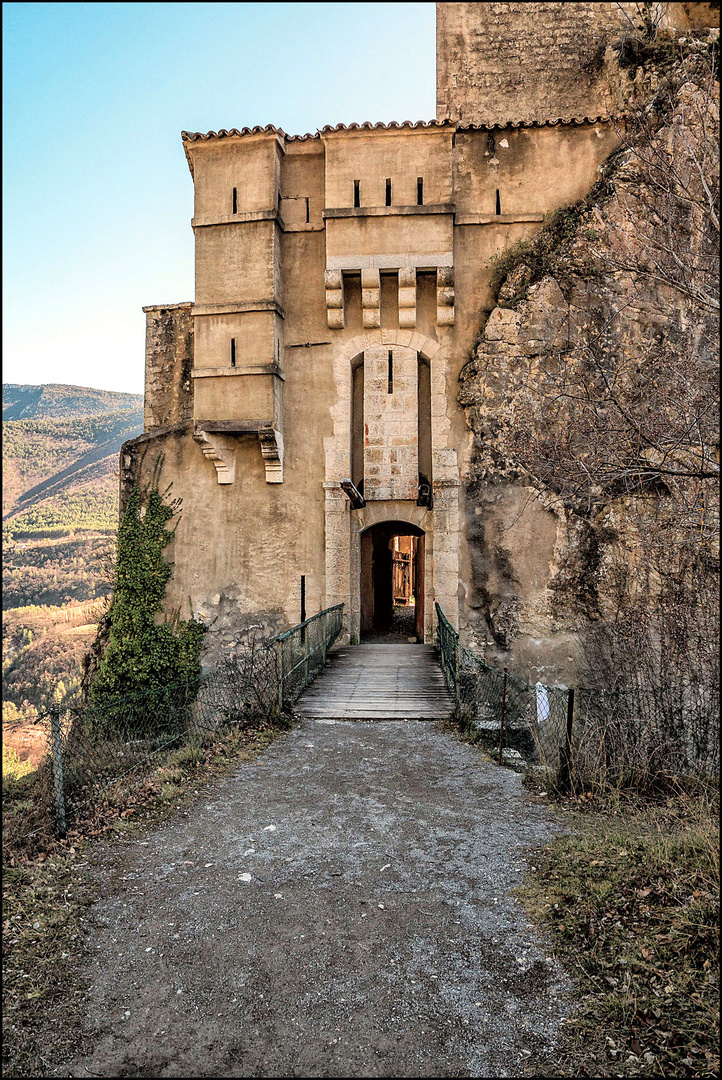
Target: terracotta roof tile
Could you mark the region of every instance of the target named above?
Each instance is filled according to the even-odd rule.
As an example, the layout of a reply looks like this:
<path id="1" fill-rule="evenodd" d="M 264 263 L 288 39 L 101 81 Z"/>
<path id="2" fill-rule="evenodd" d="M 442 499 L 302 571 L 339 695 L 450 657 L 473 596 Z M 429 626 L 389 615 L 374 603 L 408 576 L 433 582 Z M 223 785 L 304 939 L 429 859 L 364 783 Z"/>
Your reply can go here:
<path id="1" fill-rule="evenodd" d="M 512 129 L 550 127 L 561 125 L 580 126 L 585 124 L 606 123 L 621 119 L 622 114 L 610 114 L 606 115 L 561 117 L 537 120 L 520 120 L 489 124 L 471 124 L 457 123 L 456 129 L 460 131 L 496 131 Z"/>
<path id="2" fill-rule="evenodd" d="M 182 131 L 181 136 L 192 173 L 192 164 L 188 150 L 188 144 L 193 142 L 261 134 L 275 134 L 286 141 L 304 141 L 321 138 L 325 134 L 347 131 L 378 131 L 411 129 L 418 130 L 447 127 L 459 131 L 499 131 L 511 129 L 551 127 L 561 125 L 581 126 L 585 124 L 608 123 L 622 118 L 622 114 L 610 115 L 560 117 L 552 119 L 507 121 L 503 123 L 483 124 L 465 124 L 448 120 L 410 121 L 384 123 L 372 122 L 326 125 L 316 132 L 299 135 L 287 135 L 282 129 L 272 125 L 225 129 L 203 133 Z"/>

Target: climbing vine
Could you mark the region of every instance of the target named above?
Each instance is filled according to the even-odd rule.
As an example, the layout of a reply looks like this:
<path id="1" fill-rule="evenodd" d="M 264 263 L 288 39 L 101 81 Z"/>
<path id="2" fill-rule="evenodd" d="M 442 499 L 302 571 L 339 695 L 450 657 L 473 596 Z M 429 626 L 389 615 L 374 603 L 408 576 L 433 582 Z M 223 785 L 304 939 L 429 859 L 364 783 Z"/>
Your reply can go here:
<path id="1" fill-rule="evenodd" d="M 179 514 L 180 500 L 172 501 L 154 483 L 145 494 L 137 484 L 131 492 L 119 526 L 112 604 L 108 614 L 108 642 L 89 686 L 89 703 L 93 706 L 103 705 L 121 695 L 155 691 L 184 683 L 191 689 L 200 677 L 200 654 L 205 627 L 194 619 L 183 621 L 177 616 L 158 622 L 167 585 L 172 574 L 173 564 L 164 560 L 163 552 L 175 535 L 175 526 L 168 527 Z"/>

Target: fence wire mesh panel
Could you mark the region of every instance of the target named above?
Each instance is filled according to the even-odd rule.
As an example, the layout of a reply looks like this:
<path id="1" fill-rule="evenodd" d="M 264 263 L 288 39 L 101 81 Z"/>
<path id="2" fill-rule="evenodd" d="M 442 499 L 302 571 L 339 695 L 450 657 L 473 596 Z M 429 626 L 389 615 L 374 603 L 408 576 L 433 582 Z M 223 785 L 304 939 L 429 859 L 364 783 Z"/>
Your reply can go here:
<path id="1" fill-rule="evenodd" d="M 634 685 L 622 691 L 584 689 L 578 690 L 574 725 L 573 758 L 575 772 L 581 777 L 609 776 L 618 779 L 637 774 L 698 775 L 712 778 L 719 775 L 719 688 L 698 685 L 690 682 L 657 686 Z"/>
<path id="2" fill-rule="evenodd" d="M 527 763 L 559 772 L 565 780 L 589 782 L 599 779 L 615 782 L 636 774 L 719 776 L 719 686 L 701 686 L 691 677 L 683 684 L 650 686 L 641 684 L 610 691 L 599 688 L 571 690 L 537 683 L 533 686 L 503 670 L 491 667 L 459 643 L 459 637 L 437 603 L 438 641 L 441 664 L 450 692 L 455 696 L 457 718 L 475 729 L 487 745 L 512 760 L 517 755 Z"/>
<path id="3" fill-rule="evenodd" d="M 226 728 L 277 719 L 283 707 L 291 704 L 325 664 L 327 651 L 339 635 L 343 621 L 343 604 L 322 612 L 276 638 L 254 646 L 241 647 L 212 672 L 198 680 L 145 690 L 112 699 L 100 705 L 57 709 L 41 718 L 47 729 L 49 753 L 41 767 L 59 831 L 65 832 L 67 819 L 94 802 L 111 786 L 130 775 L 140 780 L 156 767 L 160 753 L 185 744 L 205 745 Z"/>

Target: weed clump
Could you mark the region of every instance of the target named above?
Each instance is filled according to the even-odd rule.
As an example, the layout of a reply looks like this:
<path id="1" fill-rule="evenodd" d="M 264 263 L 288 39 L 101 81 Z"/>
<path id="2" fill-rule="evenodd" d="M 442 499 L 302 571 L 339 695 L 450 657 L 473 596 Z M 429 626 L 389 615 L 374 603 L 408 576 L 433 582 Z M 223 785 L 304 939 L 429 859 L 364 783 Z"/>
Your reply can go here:
<path id="1" fill-rule="evenodd" d="M 576 980 L 582 1002 L 565 1026 L 566 1037 L 556 1060 L 534 1062 L 535 1075 L 682 1075 L 711 1076 L 719 1073 L 719 849 L 718 794 L 699 791 L 693 796 L 680 789 L 650 806 L 617 794 L 611 798 L 584 792 L 564 808 L 588 812 L 574 816 L 572 833 L 556 839 L 548 849 L 534 855 L 535 872 L 519 893 L 534 919 L 551 935 L 556 952 Z"/>

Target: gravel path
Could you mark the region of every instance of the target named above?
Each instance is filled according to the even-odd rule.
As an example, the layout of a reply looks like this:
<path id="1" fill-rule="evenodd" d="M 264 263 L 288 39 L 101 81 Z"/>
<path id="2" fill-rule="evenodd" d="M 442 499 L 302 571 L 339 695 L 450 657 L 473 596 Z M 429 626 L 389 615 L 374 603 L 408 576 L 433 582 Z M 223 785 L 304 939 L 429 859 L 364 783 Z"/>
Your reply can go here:
<path id="1" fill-rule="evenodd" d="M 478 752 L 430 722 L 331 722 L 305 720 L 232 777 L 210 786 L 189 816 L 111 850 L 96 869 L 100 899 L 93 908 L 87 1025 L 94 1034 L 93 1054 L 58 1071 L 65 1076 L 241 1077 L 522 1076 L 527 1054 L 552 1045 L 565 1009 L 567 986 L 560 968 L 546 956 L 511 889 L 520 883 L 525 865 L 523 849 L 547 841 L 557 827 L 552 812 L 528 799 L 517 774 L 480 761 Z"/>

